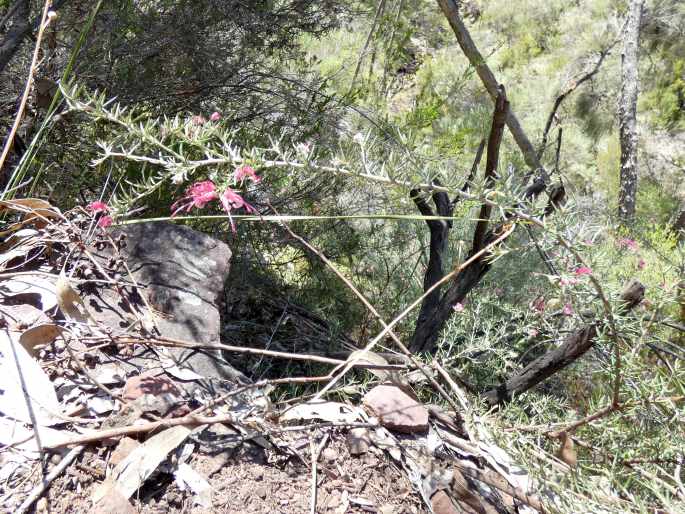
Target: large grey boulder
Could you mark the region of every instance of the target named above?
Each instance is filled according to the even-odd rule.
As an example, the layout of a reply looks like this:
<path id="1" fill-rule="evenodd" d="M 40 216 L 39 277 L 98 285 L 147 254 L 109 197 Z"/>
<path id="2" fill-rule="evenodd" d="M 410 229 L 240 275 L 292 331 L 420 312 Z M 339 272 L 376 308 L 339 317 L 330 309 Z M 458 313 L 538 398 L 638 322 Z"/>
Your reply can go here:
<path id="1" fill-rule="evenodd" d="M 231 251 L 225 243 L 187 227 L 166 222 L 147 222 L 125 226 L 110 232 L 114 240 L 119 240 L 121 234 L 125 234 L 125 243 L 119 252 L 140 288 L 126 288 L 129 294 L 123 302 L 120 291 L 100 291 L 88 299 L 95 318 L 111 328 L 114 333 L 134 333 L 140 329 L 131 328 L 132 315 L 126 313 L 128 300 L 140 313 L 149 313 L 148 307 L 140 296 L 144 295 L 154 314 L 154 323 L 159 330 L 159 335 L 173 339 L 205 344 L 219 344 L 221 297 L 230 268 Z M 190 370 L 208 379 L 245 379 L 242 375 L 222 360 L 219 351 L 200 351 L 185 349 L 172 349 L 171 353 L 181 369 Z M 136 364 L 148 369 L 159 366 L 159 355 L 148 354 L 138 355 Z M 112 265 L 112 259 L 117 257 L 109 246 L 97 256 L 104 266 Z M 125 268 L 118 267 L 122 280 L 131 281 Z"/>

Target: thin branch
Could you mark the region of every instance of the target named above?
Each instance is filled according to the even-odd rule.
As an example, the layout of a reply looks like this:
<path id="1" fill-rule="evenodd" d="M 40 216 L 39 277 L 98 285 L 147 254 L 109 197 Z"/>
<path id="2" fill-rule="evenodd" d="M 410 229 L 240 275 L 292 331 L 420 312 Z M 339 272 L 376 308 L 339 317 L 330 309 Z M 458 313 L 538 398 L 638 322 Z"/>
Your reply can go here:
<path id="1" fill-rule="evenodd" d="M 503 85 L 499 85 L 492 121 L 491 129 L 488 141 L 485 176 L 485 190 L 493 187 L 495 181 L 496 171 L 498 166 L 500 146 L 504 131 L 505 122 L 509 111 L 509 103 L 507 99 L 505 89 Z M 474 231 L 472 252 L 476 252 L 482 248 L 487 230 L 492 208 L 489 204 L 483 204 L 480 211 L 479 218 Z"/>
<path id="2" fill-rule="evenodd" d="M 317 445 L 316 447 L 313 438 L 311 442 L 312 464 L 311 498 L 310 507 L 310 514 L 316 514 L 317 496 L 318 489 L 317 484 L 317 463 L 322 451 L 328 442 L 330 435 L 327 431 L 318 447 Z"/>
<path id="3" fill-rule="evenodd" d="M 348 361 L 336 359 L 318 355 L 282 352 L 239 346 L 235 346 L 218 343 L 210 344 L 199 343 L 162 337 L 151 338 L 123 335 L 114 335 L 112 336 L 84 336 L 84 340 L 97 342 L 102 341 L 109 341 L 124 344 L 149 344 L 177 348 L 220 350 L 235 353 L 252 354 L 284 359 L 316 362 L 329 365 L 339 366 L 347 363 Z M 405 365 L 395 364 L 382 365 L 365 362 L 355 363 L 355 367 L 367 369 L 390 370 L 398 370 L 407 369 Z"/>
<path id="4" fill-rule="evenodd" d="M 546 148 L 548 135 L 554 121 L 557 112 L 563 101 L 581 85 L 585 82 L 593 78 L 598 72 L 607 55 L 609 55 L 611 51 L 616 44 L 616 39 L 609 47 L 601 51 L 598 59 L 593 68 L 579 79 L 572 81 L 568 88 L 560 94 L 556 98 L 551 111 L 546 122 L 537 156 L 540 161 Z"/>
<path id="5" fill-rule="evenodd" d="M 441 395 L 449 402 L 453 409 L 457 410 L 457 406 L 452 399 L 440 385 L 424 368 L 416 359 L 409 350 L 402 342 L 392 329 L 392 326 L 388 326 L 381 315 L 359 290 L 337 268 L 325 255 L 314 247 L 303 238 L 294 233 L 286 224 L 283 224 L 284 229 L 293 237 L 315 254 L 329 267 L 360 300 L 364 305 L 377 319 L 385 331 L 393 340 L 398 347 L 410 360 L 426 377 Z M 365 353 L 369 352 L 382 336 L 379 336 L 353 358 L 348 363 L 344 370 L 330 383 L 326 387 L 329 389 L 333 386 L 334 382 L 340 379 L 354 363 L 362 359 Z M 402 381 L 395 377 L 396 383 L 397 381 L 401 387 Z M 315 398 L 318 398 L 324 393 L 320 391 Z"/>
<path id="6" fill-rule="evenodd" d="M 34 502 L 39 499 L 42 494 L 46 491 L 49 486 L 81 453 L 86 447 L 82 445 L 74 448 L 66 455 L 61 460 L 51 471 L 31 492 L 22 503 L 15 512 L 17 514 L 23 514 L 29 511 Z"/>
<path id="7" fill-rule="evenodd" d="M 0 156 L 0 178 L 3 174 L 4 164 L 14 141 L 14 138 L 21 122 L 29 95 L 32 87 L 38 61 L 39 52 L 45 28 L 49 25 L 51 19 L 47 16 L 51 4 L 51 0 L 46 0 L 44 6 L 38 34 L 31 63 L 28 74 L 26 84 L 19 108 L 16 114 L 12 128 L 6 140 L 2 154 Z"/>
<path id="8" fill-rule="evenodd" d="M 436 0 L 448 20 L 451 27 L 464 54 L 475 69 L 491 98 L 495 101 L 498 95 L 498 82 L 488 65 L 485 59 L 476 46 L 460 15 L 457 0 Z M 532 144 L 520 125 L 518 119 L 510 109 L 506 121 L 507 125 L 515 140 L 522 152 L 526 163 L 530 169 L 525 176 L 527 180 L 536 170 L 544 171 Z"/>
<path id="9" fill-rule="evenodd" d="M 367 36 L 367 38 L 358 58 L 352 80 L 351 82 L 349 91 L 353 90 L 363 62 L 365 58 L 374 33 L 385 8 L 386 0 L 380 0 L 375 13 L 372 25 Z"/>

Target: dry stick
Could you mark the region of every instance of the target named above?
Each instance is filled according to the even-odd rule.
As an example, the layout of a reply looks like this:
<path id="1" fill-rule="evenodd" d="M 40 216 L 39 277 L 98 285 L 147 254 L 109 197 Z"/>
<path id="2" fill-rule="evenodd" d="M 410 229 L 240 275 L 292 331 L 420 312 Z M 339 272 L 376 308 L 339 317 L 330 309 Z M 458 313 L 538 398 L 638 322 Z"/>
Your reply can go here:
<path id="1" fill-rule="evenodd" d="M 62 459 L 55 467 L 31 492 L 21 505 L 17 508 L 16 514 L 23 514 L 28 511 L 34 502 L 38 500 L 54 479 L 58 477 L 84 449 L 86 447 L 82 445 L 74 448 L 65 456 Z"/>
<path id="2" fill-rule="evenodd" d="M 426 377 L 441 395 L 449 402 L 453 409 L 457 410 L 457 405 L 440 385 L 424 368 L 415 358 L 406 346 L 401 341 L 394 331 L 390 330 L 381 315 L 359 290 L 351 283 L 323 253 L 318 250 L 304 239 L 293 232 L 286 223 L 282 223 L 282 225 L 288 233 L 320 258 L 343 282 L 360 300 L 365 306 L 378 320 L 384 329 L 388 329 L 388 333 L 398 347 L 410 360 Z M 348 363 L 354 363 L 365 355 L 370 349 L 370 345 L 359 354 Z M 317 393 L 315 399 L 320 397 Z"/>
<path id="3" fill-rule="evenodd" d="M 604 60 L 619 40 L 617 38 L 609 47 L 601 51 L 599 58 L 592 70 L 584 75 L 576 81 L 573 81 L 569 87 L 556 98 L 545 125 L 539 150 L 537 155 L 538 159 L 541 159 L 547 145 L 547 139 L 553 122 L 557 112 L 563 101 L 582 84 L 590 79 L 597 74 Z"/>
<path id="4" fill-rule="evenodd" d="M 17 374 L 24 398 L 31 423 L 34 429 L 34 436 L 39 454 L 41 463 L 41 470 L 44 477 L 45 475 L 47 462 L 45 458 L 44 447 L 42 444 L 38 429 L 38 424 L 31 398 L 28 392 L 24 375 L 21 368 L 15 345 L 16 345 L 14 338 L 12 338 L 7 328 L 4 328 L 7 340 L 9 343 L 17 370 Z"/>
<path id="5" fill-rule="evenodd" d="M 2 176 L 5 161 L 13 144 L 16 133 L 21 122 L 33 82 L 34 75 L 36 70 L 40 48 L 45 28 L 49 25 L 51 19 L 47 17 L 52 0 L 46 0 L 44 6 L 38 34 L 24 92 L 21 101 L 19 108 L 15 117 L 14 123 L 6 141 L 0 160 L 0 176 Z"/>
<path id="6" fill-rule="evenodd" d="M 358 59 L 350 86 L 350 92 L 354 89 L 354 85 L 358 76 L 360 69 L 365 58 L 371 41 L 379 20 L 385 8 L 386 0 L 380 0 L 374 16 L 373 22 L 368 34 L 366 41 Z"/>
<path id="7" fill-rule="evenodd" d="M 420 305 L 424 298 L 434 290 L 450 280 L 478 259 L 496 245 L 507 238 L 514 231 L 516 224 L 512 222 L 510 226 L 497 238 L 456 268 L 451 272 L 447 274 L 428 289 L 394 319 L 362 350 L 361 355 L 369 351 L 385 336 L 391 331 L 393 327 L 403 319 L 407 314 Z M 315 399 L 319 399 L 329 390 L 335 385 L 340 378 L 345 375 L 354 364 L 354 360 L 347 363 L 344 369 L 332 380 L 316 395 Z M 435 383 L 433 377 L 428 377 L 431 383 Z M 405 346 L 405 350 L 410 354 L 409 350 Z M 453 400 L 449 402 L 453 404 Z"/>
<path id="8" fill-rule="evenodd" d="M 495 102 L 495 107 L 492 119 L 491 129 L 488 140 L 485 175 L 485 189 L 491 189 L 494 184 L 499 161 L 500 146 L 504 132 L 504 128 L 509 110 L 509 103 L 507 99 L 505 90 L 503 85 L 498 85 L 498 93 Z M 477 251 L 482 248 L 491 215 L 492 206 L 484 203 L 481 207 L 473 238 L 473 251 Z"/>
<path id="9" fill-rule="evenodd" d="M 228 352 L 261 355 L 277 358 L 296 360 L 309 361 L 338 366 L 346 364 L 349 361 L 314 355 L 282 352 L 246 347 L 241 347 L 217 343 L 215 344 L 206 344 L 161 337 L 149 338 L 124 335 L 116 335 L 111 337 L 97 336 L 85 336 L 83 340 L 94 341 L 110 340 L 122 344 L 154 344 L 162 346 L 195 349 L 223 350 Z M 357 367 L 368 369 L 389 370 L 402 370 L 407 369 L 407 366 L 399 364 L 377 364 L 362 362 L 354 364 Z"/>
<path id="10" fill-rule="evenodd" d="M 327 443 L 330 436 L 331 435 L 327 432 L 324 436 L 319 446 L 315 448 L 314 440 L 311 441 L 312 459 L 312 485 L 310 509 L 310 514 L 316 514 L 317 494 L 318 490 L 317 483 L 317 463 L 323 449 Z"/>
<path id="11" fill-rule="evenodd" d="M 116 437 L 140 434 L 151 432 L 160 429 L 165 429 L 177 426 L 190 426 L 209 425 L 219 423 L 236 423 L 237 420 L 235 415 L 224 415 L 211 417 L 192 415 L 189 415 L 178 418 L 168 419 L 135 425 L 102 430 L 96 431 L 60 441 L 44 446 L 47 448 L 54 449 L 77 444 L 78 445 Z"/>

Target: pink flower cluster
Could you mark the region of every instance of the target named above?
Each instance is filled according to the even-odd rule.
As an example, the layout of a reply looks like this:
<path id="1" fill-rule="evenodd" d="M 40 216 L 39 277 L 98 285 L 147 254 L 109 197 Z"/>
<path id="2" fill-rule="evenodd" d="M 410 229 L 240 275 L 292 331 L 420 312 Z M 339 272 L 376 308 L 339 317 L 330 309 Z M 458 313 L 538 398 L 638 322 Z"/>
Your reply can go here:
<path id="1" fill-rule="evenodd" d="M 243 208 L 249 213 L 255 213 L 256 211 L 241 195 L 230 187 L 227 187 L 221 194 L 217 191 L 215 183 L 210 180 L 205 180 L 191 185 L 186 191 L 186 194 L 171 206 L 172 216 L 176 215 L 180 212 L 190 212 L 193 208 L 201 209 L 214 200 L 219 200 L 222 207 L 229 216 L 232 229 L 235 233 L 235 224 L 231 216 L 232 210 Z M 233 175 L 236 182 L 241 182 L 247 179 L 255 183 L 259 182 L 261 179 L 250 165 L 243 165 L 235 170 Z"/>
<path id="2" fill-rule="evenodd" d="M 113 221 L 112 217 L 107 214 L 109 212 L 109 208 L 107 204 L 101 201 L 95 201 L 90 203 L 87 207 L 95 216 L 98 216 L 97 226 L 102 228 L 106 228 L 112 225 Z"/>
<path id="3" fill-rule="evenodd" d="M 617 241 L 618 247 L 628 249 L 636 253 L 639 249 L 639 245 L 635 240 L 628 238 L 622 238 Z"/>

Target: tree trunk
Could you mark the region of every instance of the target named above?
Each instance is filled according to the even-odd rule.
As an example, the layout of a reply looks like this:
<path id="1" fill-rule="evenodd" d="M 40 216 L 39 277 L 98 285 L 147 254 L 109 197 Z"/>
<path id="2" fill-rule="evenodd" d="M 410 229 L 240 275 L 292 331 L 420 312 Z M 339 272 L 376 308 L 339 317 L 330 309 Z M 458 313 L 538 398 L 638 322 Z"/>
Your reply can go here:
<path id="1" fill-rule="evenodd" d="M 631 0 L 624 35 L 621 63 L 622 83 L 618 109 L 619 125 L 619 134 L 621 150 L 620 165 L 620 186 L 618 212 L 621 223 L 629 223 L 633 221 L 635 213 L 637 186 L 638 142 L 636 112 L 639 84 L 638 66 L 639 62 L 639 43 L 640 27 L 644 0 Z"/>

